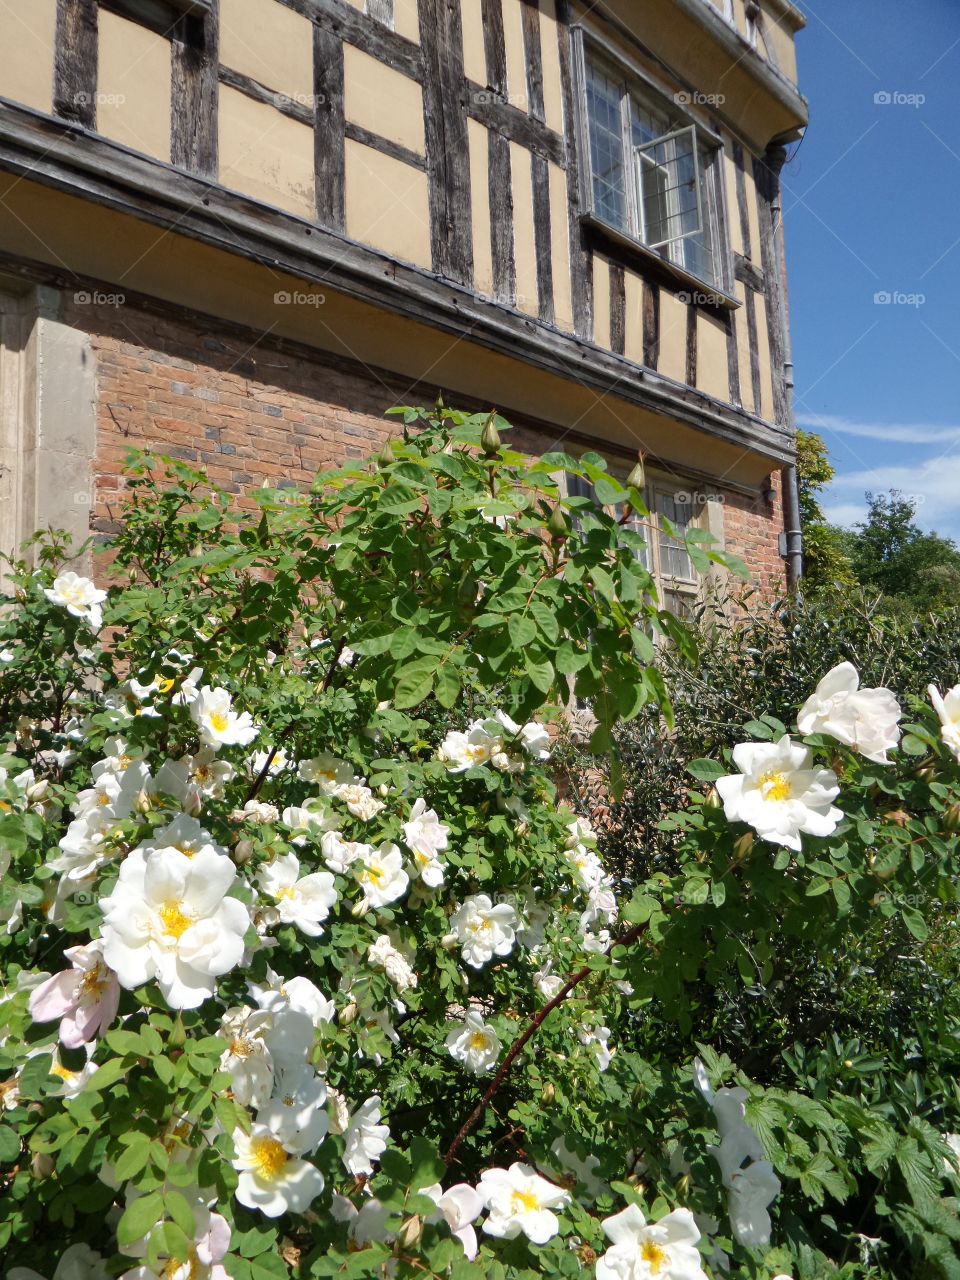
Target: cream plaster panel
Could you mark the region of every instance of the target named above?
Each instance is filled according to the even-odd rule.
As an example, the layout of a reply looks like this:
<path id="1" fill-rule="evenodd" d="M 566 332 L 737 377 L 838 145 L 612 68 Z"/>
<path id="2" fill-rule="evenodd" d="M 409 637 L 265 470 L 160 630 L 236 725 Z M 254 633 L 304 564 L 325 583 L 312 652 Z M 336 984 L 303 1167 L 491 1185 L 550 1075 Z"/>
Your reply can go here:
<path id="1" fill-rule="evenodd" d="M 461 0 L 462 31 L 465 76 L 483 87 L 488 84 L 485 52 L 484 33 L 481 0 Z"/>
<path id="2" fill-rule="evenodd" d="M 592 260 L 593 272 L 593 318 L 594 328 L 593 335 L 595 343 L 606 350 L 612 350 L 610 322 L 610 277 L 608 261 L 595 253 Z"/>
<path id="3" fill-rule="evenodd" d="M 556 165 L 548 163 L 551 228 L 551 252 L 555 323 L 559 328 L 569 332 L 574 331 L 570 256 L 569 225 L 569 201 L 566 174 Z"/>
<path id="4" fill-rule="evenodd" d="M 658 371 L 682 384 L 686 377 L 686 345 L 687 305 L 679 302 L 676 297 L 662 288 L 660 294 L 660 322 Z"/>
<path id="5" fill-rule="evenodd" d="M 768 315 L 764 295 L 757 293 L 756 298 L 757 326 L 757 342 L 759 361 L 762 405 L 756 407 L 756 412 L 767 421 L 773 421 L 773 394 L 772 371 L 768 329 Z"/>
<path id="6" fill-rule="evenodd" d="M 49 114 L 52 110 L 55 24 L 56 20 L 56 0 L 5 0 L 0 7 L 0 95 Z"/>
<path id="7" fill-rule="evenodd" d="M 726 331 L 722 323 L 715 318 L 701 312 L 698 317 L 697 334 L 697 385 L 698 389 L 722 401 L 730 402 Z"/>
<path id="8" fill-rule="evenodd" d="M 220 0 L 220 60 L 223 65 L 251 77 L 270 89 L 302 102 L 308 102 L 313 93 L 313 34 L 310 20 L 274 0 Z"/>
<path id="9" fill-rule="evenodd" d="M 516 266 L 517 309 L 534 316 L 538 315 L 538 294 L 533 206 L 531 156 L 528 150 L 516 143 L 510 143 L 514 214 L 514 242 Z"/>
<path id="10" fill-rule="evenodd" d="M 424 172 L 364 145 L 348 139 L 345 145 L 345 206 L 347 235 L 397 258 L 429 269 L 431 265 L 430 229 L 427 179 Z"/>
<path id="11" fill-rule="evenodd" d="M 397 33 L 419 44 L 420 36 L 417 0 L 394 0 L 394 28 Z"/>
<path id="12" fill-rule="evenodd" d="M 768 47 L 773 53 L 772 60 L 780 72 L 793 82 L 797 82 L 798 74 L 796 48 L 794 35 L 785 24 L 768 10 L 764 10 L 763 25 Z"/>
<path id="13" fill-rule="evenodd" d="M 758 199 L 753 167 L 754 159 L 750 153 L 744 152 L 744 169 L 745 189 L 751 244 L 751 259 L 758 266 L 761 261 Z"/>
<path id="14" fill-rule="evenodd" d="M 637 364 L 643 364 L 643 323 L 642 318 L 643 298 L 642 279 L 627 269 L 624 273 L 625 303 L 625 324 L 624 353 L 626 358 Z"/>
<path id="15" fill-rule="evenodd" d="M 741 307 L 736 313 L 736 330 L 741 407 L 750 412 L 756 412 L 753 391 L 750 352 L 745 306 Z M 736 296 L 741 303 L 745 303 L 746 286 L 740 282 L 736 282 L 735 287 Z"/>
<path id="16" fill-rule="evenodd" d="M 736 168 L 729 147 L 729 139 L 725 139 L 723 154 L 723 167 L 725 186 L 725 203 L 727 214 L 727 228 L 732 252 L 743 255 L 744 250 L 736 183 Z"/>
<path id="17" fill-rule="evenodd" d="M 283 115 L 272 107 L 255 101 L 226 86 L 220 86 L 219 129 L 220 181 L 227 186 L 311 220 L 315 217 L 314 138 L 312 129 Z"/>
<path id="18" fill-rule="evenodd" d="M 560 133 L 564 131 L 563 99 L 560 63 L 560 40 L 567 38 L 566 29 L 559 24 L 556 12 L 556 0 L 540 0 L 540 20 L 545 121 L 549 127 Z"/>
<path id="19" fill-rule="evenodd" d="M 523 0 L 502 0 L 507 76 L 507 91 L 509 103 L 522 111 L 529 111 L 526 75 L 526 56 L 522 17 L 523 13 Z"/>
<path id="20" fill-rule="evenodd" d="M 170 158 L 171 110 L 171 46 L 169 41 L 139 25 L 100 9 L 96 120 L 98 132 L 130 148 L 168 162 Z"/>
<path id="21" fill-rule="evenodd" d="M 417 83 L 346 42 L 343 47 L 344 59 L 345 115 L 347 120 L 422 155 L 425 149 L 422 90 Z"/>
<path id="22" fill-rule="evenodd" d="M 470 168 L 474 271 L 474 285 L 477 292 L 492 299 L 494 295 L 494 286 L 489 193 L 488 132 L 486 127 L 469 118 L 467 122 Z"/>

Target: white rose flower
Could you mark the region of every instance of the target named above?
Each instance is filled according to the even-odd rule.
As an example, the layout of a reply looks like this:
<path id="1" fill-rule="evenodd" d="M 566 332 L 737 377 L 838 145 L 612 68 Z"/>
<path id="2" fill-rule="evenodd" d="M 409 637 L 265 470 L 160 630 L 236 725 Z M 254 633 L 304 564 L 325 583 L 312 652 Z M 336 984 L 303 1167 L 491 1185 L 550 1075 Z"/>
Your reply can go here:
<path id="1" fill-rule="evenodd" d="M 172 1008 L 195 1008 L 215 992 L 216 978 L 234 968 L 243 956 L 243 938 L 251 921 L 244 904 L 225 895 L 237 877 L 231 861 L 206 848 L 191 858 L 167 848 L 147 854 L 138 847 L 123 861 L 113 893 L 99 903 L 104 915 L 102 930 L 104 958 L 126 989 L 133 989 L 155 978 Z"/>
<path id="2" fill-rule="evenodd" d="M 472 967 L 481 968 L 495 955 L 502 956 L 509 954 L 515 942 L 516 930 L 520 922 L 516 910 L 507 903 L 494 904 L 487 894 L 480 894 L 467 897 L 450 919 L 451 930 L 461 945 L 463 960 Z"/>
<path id="3" fill-rule="evenodd" d="M 478 1248 L 476 1232 L 472 1224 L 482 1212 L 484 1205 L 481 1197 L 475 1189 L 464 1183 L 456 1184 L 444 1192 L 441 1183 L 419 1189 L 418 1194 L 428 1196 L 437 1206 L 437 1211 L 427 1220 L 433 1222 L 445 1221 L 454 1237 L 460 1242 L 467 1260 L 471 1261 L 475 1258 Z"/>
<path id="4" fill-rule="evenodd" d="M 290 836 L 290 843 L 301 847 L 309 841 L 319 841 L 324 833 L 330 831 L 334 823 L 333 818 L 315 802 L 309 802 L 303 806 L 289 806 L 283 810 L 281 817 L 283 824 L 296 834 Z"/>
<path id="5" fill-rule="evenodd" d="M 393 943 L 388 935 L 380 935 L 368 949 L 366 955 L 368 963 L 384 970 L 388 978 L 400 994 L 418 986 L 417 976 L 406 957 Z"/>
<path id="6" fill-rule="evenodd" d="M 595 851 L 582 844 L 577 844 L 565 850 L 564 855 L 573 872 L 575 880 L 583 891 L 589 893 L 599 888 L 605 882 L 605 874 L 602 862 Z"/>
<path id="7" fill-rule="evenodd" d="M 356 861 L 372 853 L 373 846 L 358 842 L 344 841 L 339 831 L 330 831 L 323 834 L 320 842 L 322 855 L 328 868 L 336 874 L 345 874 Z"/>
<path id="8" fill-rule="evenodd" d="M 322 792 L 327 795 L 335 795 L 341 787 L 355 784 L 356 778 L 352 766 L 329 753 L 322 753 L 316 757 L 302 760 L 298 768 L 299 777 L 306 782 L 319 785 Z"/>
<path id="9" fill-rule="evenodd" d="M 543 1245 L 559 1231 L 559 1222 L 553 1209 L 562 1207 L 569 1203 L 568 1193 L 542 1177 L 530 1166 L 515 1162 L 508 1169 L 494 1168 L 482 1172 L 477 1190 L 490 1213 L 483 1223 L 483 1231 L 496 1237 L 511 1239 L 522 1233 L 533 1243 Z"/>
<path id="10" fill-rule="evenodd" d="M 445 1041 L 448 1050 L 453 1058 L 463 1064 L 467 1071 L 476 1075 L 482 1075 L 494 1067 L 500 1054 L 501 1042 L 494 1029 L 484 1022 L 482 1015 L 476 1009 L 468 1009 L 464 1021 L 453 1028 L 448 1034 Z"/>
<path id="11" fill-rule="evenodd" d="M 51 588 L 45 588 L 43 593 L 52 602 L 65 608 L 73 616 L 83 619 L 94 633 L 102 627 L 102 603 L 107 597 L 107 592 L 97 588 L 91 579 L 80 576 L 73 571 L 65 571 L 57 576 Z"/>
<path id="12" fill-rule="evenodd" d="M 437 855 L 448 847 L 449 828 L 439 821 L 437 813 L 432 809 L 427 809 L 425 800 L 419 797 L 412 807 L 409 820 L 403 824 L 404 842 L 412 853 L 415 872 L 427 887 L 434 888 L 444 882 L 444 866 Z"/>
<path id="13" fill-rule="evenodd" d="M 476 721 L 468 727 L 466 732 L 452 731 L 447 734 L 438 751 L 438 758 L 447 765 L 451 773 L 463 772 L 470 768 L 490 762 L 495 753 L 501 752 L 501 742 L 499 737 L 491 734 L 484 728 L 482 721 Z"/>
<path id="14" fill-rule="evenodd" d="M 960 684 L 953 686 L 945 695 L 941 695 L 936 685 L 930 684 L 928 688 L 928 694 L 941 722 L 941 733 L 942 739 L 960 762 Z"/>
<path id="15" fill-rule="evenodd" d="M 274 778 L 293 767 L 294 763 L 282 748 L 278 748 L 273 755 L 266 774 L 266 778 Z M 267 750 L 262 750 L 252 754 L 247 761 L 247 775 L 252 779 L 257 779 L 266 765 L 271 752 Z"/>
<path id="16" fill-rule="evenodd" d="M 708 1280 L 701 1264 L 701 1256 L 696 1246 L 701 1236 L 691 1213 L 688 1209 L 675 1209 L 655 1223 L 648 1223 L 638 1206 L 630 1205 L 625 1210 L 603 1221 L 602 1227 L 612 1244 L 596 1262 L 596 1280 Z"/>
<path id="17" fill-rule="evenodd" d="M 374 797 L 370 788 L 361 783 L 340 787 L 336 793 L 337 797 L 345 803 L 350 813 L 355 817 L 363 821 L 370 821 L 385 808 L 385 802 Z"/>
<path id="18" fill-rule="evenodd" d="M 610 1028 L 605 1026 L 595 1026 L 588 1028 L 582 1028 L 577 1032 L 580 1043 L 591 1050 L 596 1060 L 598 1069 L 601 1073 L 605 1072 L 609 1066 L 616 1049 L 611 1049 L 608 1044 L 609 1037 L 611 1033 Z"/>
<path id="19" fill-rule="evenodd" d="M 716 785 L 728 820 L 748 823 L 763 839 L 800 851 L 802 833 L 825 837 L 835 830 L 844 814 L 831 803 L 839 793 L 838 779 L 832 770 L 812 767 L 812 751 L 804 746 L 793 744 L 787 734 L 775 743 L 741 743 L 734 748 L 733 757 L 743 776 L 734 775 L 718 778 Z"/>
<path id="20" fill-rule="evenodd" d="M 877 763 L 888 763 L 887 752 L 897 747 L 900 737 L 899 723 L 902 711 L 893 693 L 885 688 L 859 689 L 859 673 L 850 662 L 842 662 L 823 677 L 798 714 L 797 723 L 800 734 L 825 733 Z"/>
<path id="21" fill-rule="evenodd" d="M 354 1175 L 372 1174 L 374 1162 L 378 1161 L 389 1141 L 389 1126 L 380 1123 L 380 1097 L 375 1095 L 365 1101 L 349 1120 L 345 1131 L 346 1143 L 343 1162 L 348 1172 Z"/>
<path id="22" fill-rule="evenodd" d="M 960 1134 L 950 1133 L 943 1136 L 943 1141 L 953 1154 L 952 1162 L 946 1158 L 944 1160 L 944 1168 L 945 1172 L 956 1175 L 960 1172 Z"/>
<path id="23" fill-rule="evenodd" d="M 327 1091 L 324 1081 L 309 1065 L 304 1064 L 296 1068 L 287 1068 L 277 1074 L 272 1095 L 258 1110 L 256 1124 L 265 1126 L 278 1138 L 289 1153 L 300 1155 L 312 1153 L 321 1144 L 327 1133 L 329 1125 L 326 1109 Z"/>
<path id="24" fill-rule="evenodd" d="M 333 1022 L 336 1016 L 335 1004 L 306 977 L 300 976 L 285 980 L 268 969 L 268 985 L 262 986 L 247 982 L 248 990 L 259 1007 L 270 1014 L 270 1023 L 262 1034 L 275 1064 L 282 1069 L 294 1069 L 302 1066 L 315 1043 L 317 1030 Z"/>
<path id="25" fill-rule="evenodd" d="M 258 731 L 249 712 L 236 713 L 233 709 L 230 694 L 226 689 L 202 686 L 190 706 L 190 715 L 199 728 L 201 740 L 204 744 L 216 748 L 226 745 L 248 745 L 257 737 Z"/>
<path id="26" fill-rule="evenodd" d="M 146 855 L 156 850 L 170 849 L 183 855 L 188 858 L 192 858 L 201 853 L 213 853 L 224 858 L 228 856 L 224 848 L 215 843 L 212 837 L 195 818 L 185 814 L 180 814 L 168 825 L 155 831 L 151 837 L 140 845 Z"/>
<path id="27" fill-rule="evenodd" d="M 221 1021 L 221 1034 L 228 1046 L 221 1057 L 220 1069 L 231 1074 L 231 1087 L 235 1100 L 244 1106 L 258 1107 L 266 1103 L 272 1092 L 274 1081 L 274 1063 L 266 1038 L 272 1028 L 273 1022 L 271 1014 L 264 1010 L 253 1010 L 240 1006 L 228 1009 Z"/>
<path id="28" fill-rule="evenodd" d="M 327 871 L 309 874 L 300 878 L 300 863 L 295 854 L 280 855 L 259 869 L 257 879 L 263 892 L 274 900 L 280 922 L 296 925 L 305 935 L 316 937 L 323 933 L 322 924 L 337 901 L 333 875 Z"/>
<path id="29" fill-rule="evenodd" d="M 402 854 L 397 845 L 384 841 L 376 848 L 369 848 L 360 855 L 350 868 L 364 893 L 363 901 L 369 906 L 384 906 L 400 898 L 407 890 L 409 878 L 402 865 Z"/>
<path id="30" fill-rule="evenodd" d="M 312 1164 L 288 1151 L 282 1142 L 264 1125 L 255 1123 L 249 1136 L 238 1128 L 232 1133 L 236 1155 L 232 1163 L 240 1174 L 236 1194 L 237 1200 L 247 1208 L 258 1209 L 272 1219 L 288 1212 L 303 1213 L 323 1191 L 324 1181 L 320 1171 Z"/>

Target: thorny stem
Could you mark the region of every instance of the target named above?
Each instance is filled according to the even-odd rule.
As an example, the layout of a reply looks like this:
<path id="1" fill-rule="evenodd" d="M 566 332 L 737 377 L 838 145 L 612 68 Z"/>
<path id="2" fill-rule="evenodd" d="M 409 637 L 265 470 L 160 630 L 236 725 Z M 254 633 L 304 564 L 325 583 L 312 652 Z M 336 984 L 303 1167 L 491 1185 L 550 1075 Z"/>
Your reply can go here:
<path id="1" fill-rule="evenodd" d="M 569 978 L 559 992 L 531 1019 L 526 1028 L 511 1046 L 488 1088 L 458 1132 L 444 1156 L 445 1165 L 449 1167 L 458 1149 L 482 1117 L 487 1107 L 501 1087 L 518 1055 L 535 1034 L 552 1011 L 565 1001 L 567 997 L 593 970 L 587 964 Z M 637 940 L 649 926 L 645 922 L 635 926 L 619 938 L 614 940 L 603 954 L 609 956 L 615 948 L 628 946 Z"/>
<path id="2" fill-rule="evenodd" d="M 264 763 L 259 773 L 251 785 L 245 798 L 245 804 L 253 800 L 261 788 L 276 755 L 278 751 L 278 745 L 275 744 L 270 750 Z"/>

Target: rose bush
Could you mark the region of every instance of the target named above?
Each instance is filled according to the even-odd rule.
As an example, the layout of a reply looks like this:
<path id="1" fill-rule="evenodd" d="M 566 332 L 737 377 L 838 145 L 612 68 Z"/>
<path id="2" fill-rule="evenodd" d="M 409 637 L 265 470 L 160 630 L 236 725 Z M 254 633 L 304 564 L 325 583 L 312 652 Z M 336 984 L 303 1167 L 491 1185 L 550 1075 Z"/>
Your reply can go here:
<path id="1" fill-rule="evenodd" d="M 192 1280 L 449 1275 L 456 1280 L 592 1275 L 607 1280 L 909 1275 L 860 1243 L 864 1193 L 917 1275 L 956 1276 L 959 1100 L 942 1097 L 919 1116 L 867 1109 L 840 1089 L 761 1089 L 696 1035 L 702 991 L 754 988 L 774 928 L 829 948 L 878 919 L 922 933 L 926 914 L 902 899 L 921 884 L 946 909 L 956 903 L 958 764 L 933 706 L 916 705 L 903 742 L 912 772 L 900 769 L 900 709 L 835 671 L 811 697 L 806 738 L 763 720 L 731 758 L 691 762 L 702 788 L 673 819 L 675 864 L 626 887 L 605 871 L 589 821 L 561 801 L 552 774 L 553 737 L 572 696 L 593 710 L 592 751 L 612 759 L 614 727 L 654 705 L 667 735 L 672 714 L 652 642 L 658 631 L 692 659 L 693 633 L 658 606 L 624 508 L 644 513 L 640 492 L 614 480 L 598 457 L 525 459 L 500 444 L 501 419 L 402 410 L 403 433 L 372 462 L 319 476 L 311 495 L 261 490 L 251 511 L 178 464 L 135 463 L 124 518 L 96 582 L 69 564 L 69 547 L 47 534 L 10 570 L 14 596 L 0 623 L 0 912 L 4 982 L 0 1007 L 0 1245 L 11 1278 Z M 605 507 L 558 495 L 559 472 L 584 476 Z M 699 567 L 724 558 L 693 533 L 687 549 Z M 905 821 L 883 822 L 891 804 L 903 804 Z"/>

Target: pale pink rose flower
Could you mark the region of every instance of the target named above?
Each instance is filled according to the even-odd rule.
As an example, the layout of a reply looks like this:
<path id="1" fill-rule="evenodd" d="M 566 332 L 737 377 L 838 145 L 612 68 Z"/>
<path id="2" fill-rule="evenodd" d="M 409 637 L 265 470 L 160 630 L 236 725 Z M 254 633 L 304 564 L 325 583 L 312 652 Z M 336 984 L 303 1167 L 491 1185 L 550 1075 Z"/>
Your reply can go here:
<path id="1" fill-rule="evenodd" d="M 95 940 L 85 945 L 66 949 L 63 955 L 70 960 L 73 967 L 49 978 L 34 989 L 27 1006 L 34 1020 L 41 1022 L 60 1019 L 59 1040 L 66 1048 L 76 1048 L 101 1036 L 111 1025 L 116 1017 L 120 993 L 120 987 L 115 973 L 104 963 L 101 940 Z"/>

